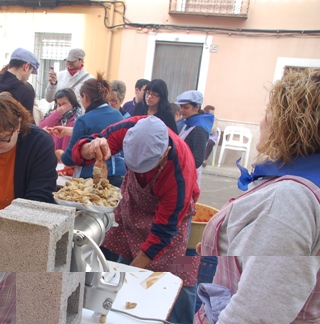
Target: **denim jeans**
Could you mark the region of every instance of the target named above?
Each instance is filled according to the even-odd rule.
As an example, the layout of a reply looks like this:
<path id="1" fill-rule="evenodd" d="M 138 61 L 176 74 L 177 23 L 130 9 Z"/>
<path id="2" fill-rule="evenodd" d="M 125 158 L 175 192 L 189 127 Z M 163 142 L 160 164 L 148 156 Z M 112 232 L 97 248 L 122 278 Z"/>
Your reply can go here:
<path id="1" fill-rule="evenodd" d="M 195 312 L 196 297 L 196 293 L 197 285 L 193 286 L 183 286 L 178 297 L 176 302 L 168 319 L 171 323 L 188 324 L 192 324 Z"/>

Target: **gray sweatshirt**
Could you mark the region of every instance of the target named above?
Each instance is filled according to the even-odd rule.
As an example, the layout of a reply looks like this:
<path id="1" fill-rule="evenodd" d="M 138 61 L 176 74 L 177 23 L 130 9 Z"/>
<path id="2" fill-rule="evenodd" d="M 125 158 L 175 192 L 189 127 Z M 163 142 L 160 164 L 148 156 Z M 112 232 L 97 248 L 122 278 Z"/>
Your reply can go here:
<path id="1" fill-rule="evenodd" d="M 311 191 L 305 185 L 289 180 L 271 184 L 246 196 L 236 200 L 232 203 L 222 224 L 218 237 L 220 256 L 236 256 L 240 266 L 241 276 L 236 293 L 232 297 L 229 304 L 221 313 L 217 323 L 222 324 L 253 324 L 266 323 L 270 324 L 307 323 L 320 323 L 320 321 L 295 320 L 316 284 L 317 276 L 320 281 L 320 256 L 316 256 L 320 248 L 320 211 L 319 202 Z M 210 252 L 214 231 L 205 231 L 202 243 L 202 255 L 212 255 Z M 320 319 L 320 295 L 318 315 Z"/>

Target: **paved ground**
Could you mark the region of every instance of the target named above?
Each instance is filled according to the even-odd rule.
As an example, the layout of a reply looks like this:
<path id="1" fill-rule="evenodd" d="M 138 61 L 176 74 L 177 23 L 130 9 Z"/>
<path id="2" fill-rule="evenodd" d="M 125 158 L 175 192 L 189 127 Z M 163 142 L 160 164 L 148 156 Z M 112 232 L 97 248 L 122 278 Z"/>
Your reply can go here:
<path id="1" fill-rule="evenodd" d="M 201 188 L 201 194 L 198 202 L 204 204 L 220 209 L 230 198 L 236 197 L 243 193 L 243 191 L 239 190 L 237 186 L 237 180 L 241 172 L 235 167 L 225 166 L 227 167 L 213 167 L 208 165 L 202 169 Z"/>

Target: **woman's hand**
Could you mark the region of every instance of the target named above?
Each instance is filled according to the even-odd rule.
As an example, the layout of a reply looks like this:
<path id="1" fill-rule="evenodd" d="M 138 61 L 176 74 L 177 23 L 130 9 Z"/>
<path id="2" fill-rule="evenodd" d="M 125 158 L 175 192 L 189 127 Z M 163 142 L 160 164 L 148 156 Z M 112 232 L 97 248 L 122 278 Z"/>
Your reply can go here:
<path id="1" fill-rule="evenodd" d="M 44 126 L 43 129 L 50 134 L 51 134 L 51 132 L 53 128 L 48 126 Z"/>
<path id="2" fill-rule="evenodd" d="M 68 136 L 72 136 L 73 128 L 74 127 L 62 126 L 56 126 L 51 129 L 51 134 L 52 134 L 60 138 L 67 135 Z"/>
<path id="3" fill-rule="evenodd" d="M 100 160 L 106 160 L 110 158 L 111 157 L 111 153 L 107 140 L 104 138 L 96 138 L 89 143 L 84 144 L 81 151 L 81 155 L 84 159 L 89 160 L 93 159 Z"/>
<path id="4" fill-rule="evenodd" d="M 71 104 L 72 103 L 67 103 L 65 104 L 64 104 L 60 106 L 59 106 L 56 108 L 58 113 L 61 115 L 65 115 L 64 114 L 69 111 L 73 108 Z"/>
<path id="5" fill-rule="evenodd" d="M 196 251 L 198 255 L 201 255 L 201 242 L 200 242 L 198 243 L 197 243 L 196 247 Z"/>
<path id="6" fill-rule="evenodd" d="M 60 150 L 56 150 L 55 153 L 56 156 L 58 160 L 58 163 L 62 163 L 61 159 L 61 155 L 65 152 L 63 150 L 59 149 Z"/>

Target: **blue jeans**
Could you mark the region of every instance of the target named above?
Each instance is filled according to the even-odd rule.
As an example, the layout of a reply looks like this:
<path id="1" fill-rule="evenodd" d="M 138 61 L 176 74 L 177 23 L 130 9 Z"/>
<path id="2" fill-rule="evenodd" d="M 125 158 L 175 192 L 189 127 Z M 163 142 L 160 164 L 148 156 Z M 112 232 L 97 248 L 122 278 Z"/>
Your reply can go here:
<path id="1" fill-rule="evenodd" d="M 175 323 L 184 324 L 192 324 L 195 312 L 196 297 L 196 293 L 197 285 L 193 286 L 183 286 L 168 319 L 168 321 Z"/>

